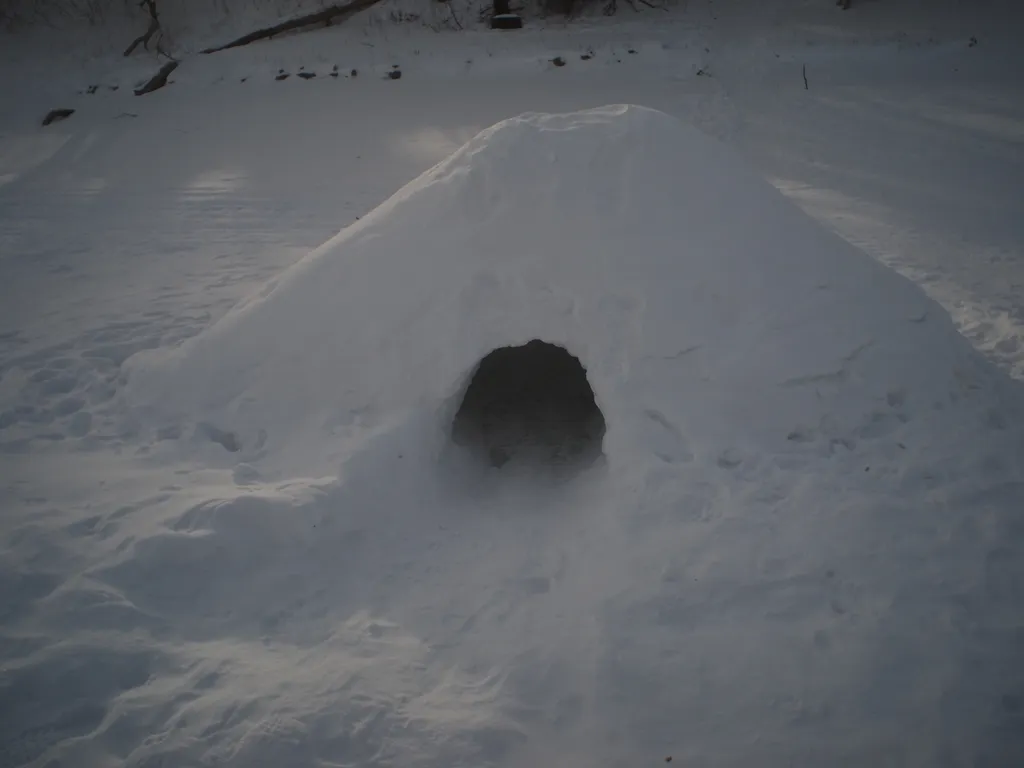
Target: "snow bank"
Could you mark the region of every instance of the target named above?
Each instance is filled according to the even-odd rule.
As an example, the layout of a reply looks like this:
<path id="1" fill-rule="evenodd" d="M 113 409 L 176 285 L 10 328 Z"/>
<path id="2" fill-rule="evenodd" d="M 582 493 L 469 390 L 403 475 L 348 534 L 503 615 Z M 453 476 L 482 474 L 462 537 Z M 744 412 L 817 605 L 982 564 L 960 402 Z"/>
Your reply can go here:
<path id="1" fill-rule="evenodd" d="M 414 413 L 443 431 L 469 375 L 488 351 L 537 339 L 563 346 L 582 361 L 607 424 L 605 451 L 611 461 L 650 452 L 657 440 L 675 443 L 664 451 L 688 454 L 687 442 L 711 451 L 739 445 L 779 446 L 811 435 L 827 421 L 836 439 L 862 428 L 897 401 L 928 407 L 955 392 L 975 357 L 943 312 L 910 283 L 822 229 L 719 144 L 662 113 L 631 105 L 560 115 L 527 114 L 490 128 L 297 264 L 204 333 L 175 350 L 146 353 L 128 362 L 130 402 L 166 421 L 204 423 L 265 455 L 303 445 L 305 457 L 321 453 L 327 435 L 341 435 L 357 421 L 365 431 Z"/>

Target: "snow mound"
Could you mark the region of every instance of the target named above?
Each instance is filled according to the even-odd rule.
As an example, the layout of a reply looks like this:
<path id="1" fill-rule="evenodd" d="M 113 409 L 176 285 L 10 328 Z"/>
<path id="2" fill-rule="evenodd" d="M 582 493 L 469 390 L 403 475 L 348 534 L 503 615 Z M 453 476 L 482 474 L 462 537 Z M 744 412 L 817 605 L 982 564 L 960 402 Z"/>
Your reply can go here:
<path id="1" fill-rule="evenodd" d="M 86 521 L 107 549 L 84 575 L 46 598 L 64 638 L 75 628 L 86 641 L 109 620 L 145 634 L 138 660 L 121 650 L 123 687 L 86 680 L 91 720 L 31 710 L 9 728 L 22 760 L 124 758 L 128 763 L 421 766 L 654 765 L 670 755 L 686 765 L 1014 765 L 1024 759 L 1020 619 L 1024 565 L 1020 516 L 1024 461 L 1020 388 L 978 357 L 939 309 L 914 286 L 816 225 L 720 145 L 657 111 L 616 106 L 568 115 L 525 115 L 488 129 L 203 333 L 175 349 L 142 353 L 126 362 L 128 399 L 154 440 L 146 459 L 166 468 L 161 450 L 197 449 L 224 465 L 214 499 L 199 491 L 147 500 L 146 525 L 128 509 Z M 61 653 L 32 649 L 19 664 L 13 697 L 66 669 Z M 536 468 L 577 449 L 584 466 L 549 483 Z M 484 467 L 460 460 L 475 450 Z M 116 665 L 90 645 L 98 664 Z"/>
<path id="2" fill-rule="evenodd" d="M 527 114 L 494 125 L 311 254 L 206 331 L 175 350 L 142 353 L 127 364 L 129 401 L 162 421 L 195 422 L 229 448 L 264 456 L 291 451 L 301 464 L 323 454 L 325 441 L 371 432 L 415 412 L 446 435 L 459 398 L 480 361 L 493 350 L 538 340 L 562 347 L 582 362 L 606 424 L 604 451 L 611 461 L 653 450 L 678 458 L 689 454 L 688 442 L 710 447 L 773 445 L 817 432 L 826 420 L 834 438 L 862 427 L 895 400 L 929 406 L 956 391 L 975 357 L 943 312 L 913 285 L 818 226 L 723 146 L 663 113 L 634 106 L 611 106 L 572 114 Z"/>

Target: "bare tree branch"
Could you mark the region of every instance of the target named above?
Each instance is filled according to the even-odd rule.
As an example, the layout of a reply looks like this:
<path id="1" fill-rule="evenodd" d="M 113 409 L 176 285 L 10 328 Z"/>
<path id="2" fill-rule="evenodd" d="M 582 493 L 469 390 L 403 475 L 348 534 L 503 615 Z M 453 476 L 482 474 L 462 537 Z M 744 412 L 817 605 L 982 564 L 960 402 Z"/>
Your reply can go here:
<path id="1" fill-rule="evenodd" d="M 456 25 L 459 30 L 463 30 L 464 28 L 460 21 L 455 13 L 454 8 L 450 2 L 447 3 L 452 19 Z"/>
<path id="2" fill-rule="evenodd" d="M 245 45 L 280 34 L 301 29 L 312 25 L 323 24 L 333 21 L 340 17 L 345 18 L 372 6 L 381 0 L 353 0 L 348 3 L 329 6 L 318 12 L 301 16 L 271 27 L 254 31 L 223 45 L 202 50 L 203 54 L 214 53 Z"/>
<path id="3" fill-rule="evenodd" d="M 141 0 L 139 4 L 139 8 L 146 8 L 150 16 L 150 23 L 145 33 L 134 40 L 124 52 L 125 57 L 130 56 L 140 44 L 148 50 L 149 41 L 161 31 L 156 0 Z"/>

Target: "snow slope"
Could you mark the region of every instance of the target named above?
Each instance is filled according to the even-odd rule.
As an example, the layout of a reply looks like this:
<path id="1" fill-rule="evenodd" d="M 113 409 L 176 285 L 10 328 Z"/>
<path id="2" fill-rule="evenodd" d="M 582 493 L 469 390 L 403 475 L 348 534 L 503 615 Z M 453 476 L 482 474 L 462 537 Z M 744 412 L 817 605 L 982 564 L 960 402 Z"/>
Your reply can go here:
<path id="1" fill-rule="evenodd" d="M 49 594 L 30 626 L 75 626 L 77 641 L 42 648 L 14 663 L 13 690 L 39 690 L 46 678 L 83 679 L 73 664 L 114 672 L 89 683 L 50 728 L 72 735 L 39 754 L 78 765 L 222 762 L 229 765 L 643 765 L 672 755 L 684 765 L 893 764 L 1011 764 L 1021 756 L 1019 635 L 1021 450 L 1020 388 L 979 358 L 936 305 L 910 284 L 819 227 L 717 144 L 663 114 L 633 106 L 562 115 L 525 115 L 490 128 L 182 347 L 133 357 L 126 392 L 157 466 L 185 457 L 233 468 L 234 486 L 184 505 L 169 492 L 150 500 L 150 515 L 99 516 L 88 525 L 99 541 L 86 571 Z M 565 345 L 583 361 L 608 423 L 604 462 L 561 484 L 440 464 L 451 406 L 482 353 L 536 336 Z M 111 625 L 119 628 L 118 650 L 96 648 L 84 638 Z M 232 454 L 209 437 L 237 431 L 240 452 Z M 325 471 L 319 480 L 301 479 L 301 468 Z"/>

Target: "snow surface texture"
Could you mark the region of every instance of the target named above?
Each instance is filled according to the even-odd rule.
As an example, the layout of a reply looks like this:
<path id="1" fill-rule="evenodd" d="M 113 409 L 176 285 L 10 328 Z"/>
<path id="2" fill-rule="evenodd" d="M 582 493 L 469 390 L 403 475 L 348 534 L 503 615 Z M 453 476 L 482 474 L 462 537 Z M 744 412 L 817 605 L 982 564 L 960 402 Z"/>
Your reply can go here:
<path id="1" fill-rule="evenodd" d="M 567 115 L 525 115 L 489 129 L 175 351 L 146 352 L 129 360 L 127 396 L 154 436 L 188 435 L 154 451 L 202 450 L 204 437 L 229 435 L 252 490 L 173 513 L 89 573 L 89 593 L 102 592 L 175 651 L 159 653 L 141 640 L 140 665 L 159 682 L 112 697 L 128 719 L 164 734 L 159 741 L 125 745 L 123 725 L 54 749 L 76 763 L 85 754 L 167 755 L 180 764 L 220 756 L 232 764 L 531 765 L 632 765 L 666 751 L 687 765 L 1011 763 L 1024 754 L 1020 728 L 1021 389 L 982 359 L 921 290 L 818 226 L 715 142 L 659 112 L 635 107 L 609 107 Z M 465 464 L 449 446 L 450 421 L 476 364 L 491 350 L 536 338 L 562 345 L 582 361 L 606 421 L 605 461 L 562 483 Z M 311 466 L 326 474 L 340 462 L 339 479 L 260 486 L 261 471 L 289 478 Z"/>

